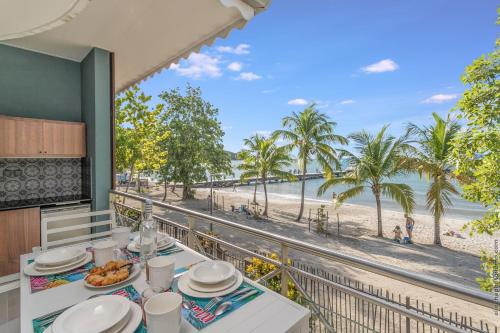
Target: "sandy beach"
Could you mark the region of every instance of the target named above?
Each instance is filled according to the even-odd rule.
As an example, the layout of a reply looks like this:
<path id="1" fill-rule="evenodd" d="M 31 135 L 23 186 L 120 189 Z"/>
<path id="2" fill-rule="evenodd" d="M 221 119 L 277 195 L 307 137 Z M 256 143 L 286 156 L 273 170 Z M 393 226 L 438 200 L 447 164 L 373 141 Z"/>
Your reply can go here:
<path id="1" fill-rule="evenodd" d="M 300 222 L 295 221 L 300 201 L 269 194 L 269 218 L 256 220 L 240 213 L 231 212 L 231 205 L 238 207 L 251 201 L 254 195 L 250 192 L 229 188 L 215 190 L 220 209 L 214 211 L 214 215 L 242 224 L 326 247 L 347 254 L 392 265 L 406 270 L 457 283 L 468 288 L 478 289 L 475 278 L 482 275 L 479 256 L 481 249 L 492 250 L 494 242 L 500 235 L 488 236 L 470 236 L 465 232 L 460 232 L 464 238 L 442 236 L 443 247 L 432 245 L 433 237 L 433 220 L 431 216 L 415 214 L 414 244 L 408 245 L 399 244 L 392 241 L 392 231 L 395 225 L 404 226 L 403 213 L 387 210 L 382 211 L 384 238 L 376 238 L 376 210 L 370 207 L 346 204 L 335 211 L 332 205 L 325 205 L 330 217 L 335 217 L 328 227 L 330 236 L 317 233 L 312 223 L 310 233 L 307 219 L 309 208 L 313 213 L 322 204 L 312 200 L 306 200 L 304 219 Z M 442 306 L 445 310 L 462 312 L 465 304 L 469 306 L 468 314 L 481 313 L 481 317 L 495 322 L 496 318 L 493 311 L 429 291 L 385 278 L 381 276 L 308 255 L 291 253 L 290 256 L 296 260 L 311 264 L 336 274 L 394 292 L 420 299 L 427 303 Z M 214 229 L 219 237 L 253 250 L 278 251 L 278 246 L 218 227 Z M 180 188 L 175 193 L 168 191 L 167 202 L 206 213 L 209 189 L 196 188 L 195 200 L 180 201 Z M 458 219 L 444 218 L 442 225 L 442 232 L 449 230 L 459 231 L 466 221 Z M 162 200 L 163 192 L 159 188 L 145 195 L 156 200 Z M 184 220 L 179 216 L 168 212 L 162 212 L 165 216 L 174 217 L 178 221 Z M 340 216 L 340 237 L 337 233 L 337 225 L 336 212 Z M 264 202 L 263 193 L 258 193 L 257 200 L 261 206 Z"/>
<path id="2" fill-rule="evenodd" d="M 346 203 L 334 210 L 333 204 L 306 198 L 303 221 L 300 225 L 306 223 L 310 208 L 313 219 L 319 206 L 324 205 L 329 214 L 329 223 L 328 228 L 332 235 L 336 235 L 339 228 L 341 236 L 356 237 L 376 236 L 377 229 L 376 208 Z M 494 248 L 494 241 L 500 237 L 500 232 L 493 236 L 485 235 L 469 235 L 468 230 L 462 231 L 461 229 L 468 220 L 444 216 L 441 221 L 441 239 L 443 247 L 449 249 L 479 255 L 481 250 L 492 252 Z M 268 193 L 269 201 L 269 217 L 274 220 L 293 223 L 299 210 L 300 200 L 288 197 L 284 197 L 278 194 Z M 433 244 L 434 234 L 434 221 L 432 216 L 425 214 L 413 214 L 415 224 L 413 234 L 413 241 L 418 244 Z M 219 189 L 215 190 L 220 206 L 222 205 L 222 197 L 224 197 L 225 210 L 229 210 L 231 205 L 238 206 L 253 201 L 253 194 L 237 189 L 234 193 L 232 189 Z M 392 238 L 394 227 L 398 224 L 406 236 L 404 215 L 402 211 L 395 211 L 383 208 L 382 213 L 384 238 Z M 257 201 L 263 210 L 264 198 L 263 192 L 257 192 Z M 205 189 L 196 189 L 200 198 L 206 197 L 209 192 Z M 460 237 L 451 237 L 442 234 L 450 230 L 460 234 Z M 337 220 L 337 212 L 339 216 L 339 224 Z"/>

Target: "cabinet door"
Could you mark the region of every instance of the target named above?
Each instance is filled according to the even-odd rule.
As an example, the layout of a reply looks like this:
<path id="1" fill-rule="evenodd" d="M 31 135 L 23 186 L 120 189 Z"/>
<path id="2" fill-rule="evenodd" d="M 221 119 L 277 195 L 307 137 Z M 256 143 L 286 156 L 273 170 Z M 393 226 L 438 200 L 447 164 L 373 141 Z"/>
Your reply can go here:
<path id="1" fill-rule="evenodd" d="M 84 157 L 86 152 L 85 143 L 85 124 L 81 123 L 69 123 L 59 122 L 43 121 L 43 152 L 45 156 L 79 157 Z"/>
<path id="2" fill-rule="evenodd" d="M 19 255 L 32 252 L 32 247 L 36 246 L 40 246 L 40 208 L 33 208 L 4 211 L 0 211 L 0 276 L 8 275 L 19 272 L 20 264 Z"/>
<path id="3" fill-rule="evenodd" d="M 42 121 L 34 119 L 0 117 L 0 157 L 36 157 L 42 155 Z"/>

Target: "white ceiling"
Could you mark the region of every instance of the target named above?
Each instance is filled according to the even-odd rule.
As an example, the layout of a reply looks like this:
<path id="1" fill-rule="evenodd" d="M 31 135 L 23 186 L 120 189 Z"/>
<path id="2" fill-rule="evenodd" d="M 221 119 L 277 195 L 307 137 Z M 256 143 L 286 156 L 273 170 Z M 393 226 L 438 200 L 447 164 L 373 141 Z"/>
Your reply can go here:
<path id="1" fill-rule="evenodd" d="M 66 23 L 50 30 L 26 37 L 4 41 L 6 44 L 52 55 L 80 62 L 93 47 L 101 48 L 115 53 L 115 87 L 118 92 L 142 80 L 175 62 L 204 45 L 211 44 L 216 37 L 225 36 L 234 27 L 243 27 L 247 22 L 242 16 L 242 7 L 248 15 L 247 1 L 242 4 L 240 0 L 232 0 L 239 6 L 225 7 L 229 1 L 213 0 L 92 0 L 85 9 Z"/>

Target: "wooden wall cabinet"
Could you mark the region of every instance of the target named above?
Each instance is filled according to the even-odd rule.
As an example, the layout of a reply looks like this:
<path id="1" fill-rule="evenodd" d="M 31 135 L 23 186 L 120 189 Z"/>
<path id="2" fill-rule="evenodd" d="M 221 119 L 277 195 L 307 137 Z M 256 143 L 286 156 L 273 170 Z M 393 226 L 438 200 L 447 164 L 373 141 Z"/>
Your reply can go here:
<path id="1" fill-rule="evenodd" d="M 86 153 L 86 145 L 85 124 L 81 123 L 24 118 L 0 116 L 0 157 L 34 157 L 38 158 L 42 157 L 85 157 Z"/>
<path id="2" fill-rule="evenodd" d="M 34 246 L 40 246 L 40 207 L 34 208 L 20 209 L 0 211 L 0 276 L 8 275 L 19 272 L 20 266 L 20 254 L 31 253 Z"/>

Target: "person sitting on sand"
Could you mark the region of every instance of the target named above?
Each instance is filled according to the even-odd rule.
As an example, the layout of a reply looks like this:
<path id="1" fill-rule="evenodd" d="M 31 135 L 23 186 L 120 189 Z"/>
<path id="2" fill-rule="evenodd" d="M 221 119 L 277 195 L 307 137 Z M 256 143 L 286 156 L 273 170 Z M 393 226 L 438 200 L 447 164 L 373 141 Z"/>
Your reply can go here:
<path id="1" fill-rule="evenodd" d="M 415 222 L 413 218 L 411 218 L 408 214 L 404 214 L 404 216 L 406 220 L 406 231 L 408 235 L 409 239 L 409 243 L 412 243 L 412 233 L 414 226 Z"/>
<path id="2" fill-rule="evenodd" d="M 394 233 L 394 241 L 401 243 L 402 239 L 402 234 L 403 234 L 401 229 L 399 225 L 397 225 L 393 231 Z"/>

